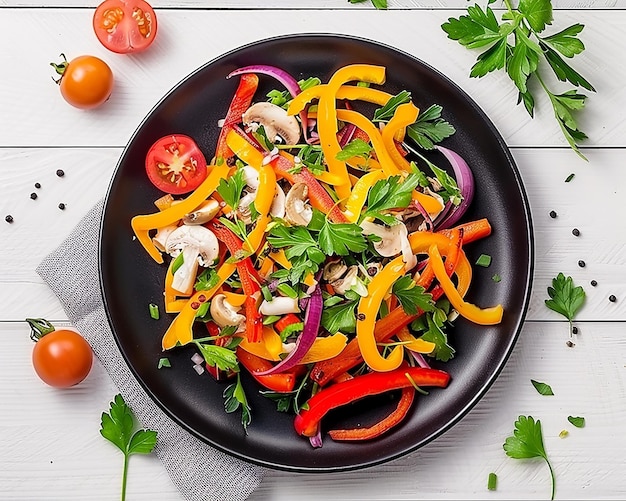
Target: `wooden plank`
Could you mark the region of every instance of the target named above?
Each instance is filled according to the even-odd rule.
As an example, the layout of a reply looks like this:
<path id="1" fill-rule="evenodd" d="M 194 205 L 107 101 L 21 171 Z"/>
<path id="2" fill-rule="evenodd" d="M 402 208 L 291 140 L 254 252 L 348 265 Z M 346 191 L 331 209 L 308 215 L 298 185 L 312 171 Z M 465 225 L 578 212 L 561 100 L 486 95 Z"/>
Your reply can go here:
<path id="1" fill-rule="evenodd" d="M 622 474 L 625 437 L 622 432 L 626 401 L 626 373 L 623 366 L 626 350 L 622 324 L 599 322 L 586 323 L 576 348 L 565 347 L 559 328 L 552 322 L 528 322 L 513 353 L 502 374 L 476 407 L 457 425 L 426 447 L 406 457 L 385 465 L 349 473 L 313 475 L 299 475 L 271 470 L 250 501 L 272 501 L 335 499 L 355 500 L 370 499 L 390 500 L 409 499 L 485 499 L 488 473 L 494 471 L 499 477 L 497 497 L 509 499 L 548 499 L 550 490 L 548 468 L 540 461 L 519 461 L 507 458 L 501 448 L 505 438 L 512 433 L 514 420 L 520 415 L 531 415 L 542 421 L 545 447 L 555 469 L 558 499 L 623 499 L 626 495 L 626 477 Z M 0 455 L 0 499 L 25 499 L 104 500 L 119 497 L 122 455 L 98 435 L 100 413 L 106 409 L 116 391 L 98 362 L 84 383 L 67 391 L 53 390 L 36 380 L 29 359 L 32 346 L 25 323 L 0 322 L 0 337 L 5 341 L 0 356 L 0 400 L 0 431 L 4 454 Z M 156 457 L 132 457 L 129 473 L 128 498 L 140 500 L 176 500 L 178 495 Z M 555 397 L 543 397 L 531 385 L 530 378 L 552 385 Z M 586 417 L 586 428 L 576 429 L 567 422 L 567 415 Z M 570 434 L 565 438 L 558 438 L 564 428 Z M 71 489 L 66 478 L 72 476 Z"/>
<path id="2" fill-rule="evenodd" d="M 446 74 L 461 87 L 484 109 L 511 146 L 561 146 L 565 144 L 546 97 L 538 93 L 535 119 L 531 120 L 524 109 L 516 104 L 517 92 L 506 75 L 489 75 L 481 79 L 471 79 L 468 75 L 477 54 L 448 39 L 440 26 L 448 17 L 462 15 L 456 10 L 377 11 L 357 9 L 338 10 L 329 15 L 327 11 L 263 10 L 252 12 L 243 10 L 164 10 L 160 12 L 160 34 L 153 47 L 143 54 L 124 56 L 110 53 L 99 44 L 91 29 L 91 9 L 46 9 L 46 15 L 54 17 L 54 22 L 43 21 L 39 9 L 2 9 L 4 29 L 0 32 L 0 47 L 20 46 L 20 51 L 0 51 L 0 66 L 19 70 L 6 72 L 0 83 L 0 108 L 7 119 L 0 120 L 0 146 L 123 146 L 142 119 L 159 99 L 182 78 L 206 62 L 234 48 L 264 38 L 299 32 L 334 32 L 372 38 L 415 55 Z M 560 12 L 553 29 L 558 30 L 577 22 L 587 24 L 581 38 L 594 41 L 573 65 L 601 91 L 589 98 L 587 108 L 580 118 L 580 126 L 590 137 L 588 146 L 624 146 L 623 116 L 612 110 L 626 108 L 626 67 L 620 62 L 605 58 L 626 28 L 626 12 L 594 10 L 581 12 Z M 97 111 L 84 111 L 71 108 L 60 97 L 51 79 L 53 73 L 49 63 L 63 51 L 70 57 L 89 52 L 105 59 L 112 66 L 117 83 L 110 101 Z M 215 26 L 234 26 L 227 36 L 216 36 Z M 33 32 L 47 42 L 44 47 L 29 42 Z M 382 15 L 393 30 L 378 30 Z M 22 116 L 38 117 L 35 129 L 30 120 L 20 120 Z"/>
<path id="3" fill-rule="evenodd" d="M 624 150 L 618 149 L 589 150 L 589 164 L 577 160 L 571 151 L 564 149 L 553 150 L 516 148 L 513 152 L 527 190 L 535 228 L 536 258 L 534 288 L 530 305 L 529 318 L 535 320 L 558 320 L 558 316 L 547 309 L 543 303 L 547 296 L 546 289 L 557 272 L 564 272 L 585 288 L 589 297 L 578 318 L 582 320 L 625 320 L 626 313 L 626 226 L 615 223 L 615 217 L 622 213 L 626 175 L 623 165 Z M 10 211 L 16 220 L 13 224 L 0 223 L 0 241 L 16 243 L 0 247 L 0 261 L 4 265 L 0 277 L 0 320 L 18 320 L 32 315 L 65 318 L 62 310 L 34 270 L 43 257 L 59 244 L 95 202 L 104 195 L 121 150 L 96 148 L 70 149 L 43 149 L 0 149 L 0 155 L 7 180 L 2 189 L 2 218 Z M 56 177 L 55 170 L 62 166 L 67 174 L 62 178 Z M 68 205 L 63 212 L 56 207 L 61 200 Z M 40 194 L 35 202 L 28 197 L 32 191 Z M 616 295 L 619 301 L 612 303 L 607 299 L 610 294 Z M 571 232 L 574 227 L 579 228 L 580 236 L 575 238 Z M 568 184 L 564 181 L 571 172 L 576 175 Z M 549 216 L 552 209 L 559 214 L 555 220 Z M 595 288 L 588 284 L 593 278 L 599 283 Z M 33 188 L 35 181 L 42 184 L 40 191 Z M 582 259 L 587 264 L 583 269 L 577 263 Z"/>

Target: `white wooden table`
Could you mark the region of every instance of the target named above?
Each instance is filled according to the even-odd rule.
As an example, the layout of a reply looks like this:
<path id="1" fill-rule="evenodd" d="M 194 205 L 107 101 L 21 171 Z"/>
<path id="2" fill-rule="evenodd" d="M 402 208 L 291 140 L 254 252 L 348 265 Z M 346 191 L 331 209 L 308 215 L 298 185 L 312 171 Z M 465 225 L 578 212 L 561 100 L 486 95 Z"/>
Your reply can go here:
<path id="1" fill-rule="evenodd" d="M 448 17 L 462 15 L 465 0 L 391 0 L 389 11 L 374 11 L 369 4 L 350 5 L 343 0 L 154 0 L 160 26 L 156 42 L 146 53 L 125 57 L 105 51 L 93 34 L 90 21 L 97 1 L 63 0 L 0 0 L 0 172 L 0 417 L 0 499 L 118 499 L 123 457 L 98 434 L 100 415 L 117 391 L 98 362 L 85 382 L 69 391 L 52 390 L 37 379 L 30 362 L 32 347 L 24 317 L 45 317 L 60 325 L 67 321 L 61 305 L 34 271 L 41 259 L 59 244 L 90 207 L 104 195 L 121 151 L 137 124 L 163 94 L 192 70 L 222 53 L 246 43 L 276 35 L 301 32 L 347 33 L 375 39 L 408 52 L 431 64 L 464 88 L 492 119 L 510 147 L 527 188 L 535 228 L 536 262 L 532 300 L 522 335 L 503 373 L 480 403 L 453 429 L 412 455 L 382 466 L 351 473 L 310 475 L 271 471 L 251 498 L 255 501 L 305 499 L 379 500 L 422 499 L 549 499 L 548 470 L 542 462 L 512 460 L 501 449 L 519 414 L 532 415 L 543 422 L 545 444 L 557 476 L 557 499 L 626 499 L 626 431 L 626 225 L 622 220 L 625 211 L 626 85 L 625 0 L 555 0 L 555 31 L 577 22 L 587 25 L 581 36 L 588 48 L 573 64 L 599 91 L 590 97 L 579 124 L 590 137 L 582 149 L 590 162 L 581 161 L 564 143 L 545 98 L 539 98 L 534 121 L 516 103 L 516 91 L 504 75 L 494 75 L 478 80 L 467 77 L 476 55 L 447 39 L 440 26 Z M 60 98 L 49 64 L 62 52 L 71 57 L 89 52 L 108 61 L 116 76 L 117 86 L 110 102 L 92 113 L 73 109 Z M 575 348 L 566 348 L 567 324 L 543 305 L 551 278 L 562 271 L 584 287 L 589 298 L 576 319 L 579 330 Z M 132 457 L 127 499 L 176 500 L 181 498 L 155 456 Z M 556 395 L 543 398 L 532 388 L 530 378 L 550 383 Z M 567 415 L 585 416 L 587 427 L 578 430 L 567 423 Z M 498 490 L 487 492 L 487 475 L 498 473 Z M 58 167 L 66 170 L 63 179 L 54 175 Z M 14 215 L 13 224 L 3 222 L 6 214 Z M 571 431 L 565 439 L 558 436 L 562 429 Z M 28 196 L 36 190 L 37 201 Z"/>

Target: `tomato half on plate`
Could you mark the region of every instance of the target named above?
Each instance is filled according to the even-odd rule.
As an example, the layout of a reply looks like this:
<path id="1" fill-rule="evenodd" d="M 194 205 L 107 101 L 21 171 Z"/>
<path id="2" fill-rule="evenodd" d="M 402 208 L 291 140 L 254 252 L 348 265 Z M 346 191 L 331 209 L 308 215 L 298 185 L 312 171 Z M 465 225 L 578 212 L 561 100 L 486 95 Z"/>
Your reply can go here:
<path id="1" fill-rule="evenodd" d="M 183 194 L 192 191 L 200 185 L 207 175 L 206 159 L 194 140 L 188 136 L 179 134 L 162 137 L 153 144 L 147 153 L 145 165 L 148 177 L 155 186 L 166 193 L 175 194 Z"/>
<path id="2" fill-rule="evenodd" d="M 93 19 L 93 27 L 99 41 L 109 50 L 121 54 L 140 51 L 145 49 L 153 42 L 157 32 L 157 19 L 153 9 L 145 0 L 105 0 L 96 8 Z"/>

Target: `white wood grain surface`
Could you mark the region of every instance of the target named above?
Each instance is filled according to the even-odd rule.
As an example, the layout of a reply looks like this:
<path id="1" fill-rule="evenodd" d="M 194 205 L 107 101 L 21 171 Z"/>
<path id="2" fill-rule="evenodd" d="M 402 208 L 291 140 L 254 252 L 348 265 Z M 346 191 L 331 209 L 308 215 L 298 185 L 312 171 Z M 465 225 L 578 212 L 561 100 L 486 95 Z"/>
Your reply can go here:
<path id="1" fill-rule="evenodd" d="M 626 412 L 626 227 L 621 220 L 625 208 L 626 96 L 625 42 L 626 16 L 624 0 L 555 0 L 555 32 L 576 21 L 587 25 L 582 35 L 587 48 L 574 64 L 599 90 L 589 100 L 580 125 L 590 137 L 583 150 L 590 162 L 583 162 L 566 147 L 543 99 L 538 100 L 538 114 L 533 121 L 515 104 L 516 92 L 503 76 L 491 75 L 478 81 L 467 77 L 476 55 L 447 39 L 440 26 L 448 17 L 461 15 L 465 0 L 390 0 L 390 12 L 374 11 L 369 4 L 349 5 L 343 0 L 303 0 L 233 1 L 154 0 L 160 24 L 158 39 L 147 53 L 120 57 L 101 48 L 90 28 L 94 3 L 77 0 L 28 1 L 0 0 L 0 65 L 4 70 L 0 85 L 0 163 L 4 179 L 0 186 L 0 351 L 0 491 L 1 500 L 106 500 L 119 498 L 122 456 L 98 435 L 100 415 L 117 391 L 98 363 L 84 383 L 68 391 L 52 390 L 38 381 L 30 364 L 31 343 L 24 317 L 43 316 L 62 325 L 67 319 L 60 305 L 34 271 L 36 266 L 67 234 L 96 201 L 104 196 L 122 149 L 138 123 L 162 95 L 192 70 L 226 51 L 258 39 L 296 32 L 346 33 L 375 39 L 416 55 L 453 79 L 487 112 L 511 148 L 526 187 L 534 222 L 536 256 L 534 286 L 527 320 L 518 343 L 501 376 L 480 403 L 454 428 L 416 453 L 383 466 L 342 474 L 304 475 L 271 471 L 250 500 L 549 499 L 550 485 L 545 463 L 507 459 L 501 447 L 518 414 L 531 414 L 543 421 L 546 447 L 557 476 L 557 499 L 626 499 L 624 416 Z M 89 113 L 72 109 L 60 99 L 49 64 L 62 51 L 71 57 L 89 52 L 108 60 L 117 77 L 115 94 L 103 108 Z M 560 270 L 585 287 L 589 298 L 577 318 L 579 332 L 575 349 L 566 348 L 567 324 L 544 306 L 546 286 Z M 132 457 L 127 499 L 176 500 L 181 498 L 155 456 Z M 530 378 L 551 383 L 556 396 L 543 398 L 531 387 Z M 587 426 L 579 430 L 567 423 L 567 415 L 585 415 Z M 486 491 L 487 475 L 493 470 L 500 478 L 496 492 Z M 12 225 L 2 221 L 9 212 L 16 219 Z M 62 179 L 54 174 L 59 167 L 67 173 Z M 582 232 L 578 238 L 571 234 L 574 226 Z M 566 438 L 558 438 L 563 429 L 570 431 Z M 37 201 L 28 197 L 37 190 Z"/>

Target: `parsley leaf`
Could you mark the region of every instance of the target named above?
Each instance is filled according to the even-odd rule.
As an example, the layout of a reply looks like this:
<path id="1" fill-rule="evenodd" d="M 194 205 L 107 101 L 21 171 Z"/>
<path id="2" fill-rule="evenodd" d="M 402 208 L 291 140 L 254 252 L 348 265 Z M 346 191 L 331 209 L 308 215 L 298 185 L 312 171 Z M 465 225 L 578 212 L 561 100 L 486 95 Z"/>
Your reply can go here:
<path id="1" fill-rule="evenodd" d="M 223 393 L 224 399 L 224 405 L 226 413 L 232 413 L 241 407 L 241 419 L 242 425 L 247 435 L 247 426 L 252 422 L 251 410 L 246 397 L 245 392 L 241 383 L 240 373 L 237 373 L 237 381 L 226 387 Z"/>
<path id="2" fill-rule="evenodd" d="M 438 310 L 435 310 L 435 312 L 426 316 L 426 324 L 427 330 L 421 337 L 424 341 L 428 341 L 434 343 L 436 347 L 432 354 L 438 361 L 446 362 L 454 357 L 455 351 L 453 347 L 449 345 L 447 336 L 443 329 L 443 322 L 436 320 Z"/>
<path id="3" fill-rule="evenodd" d="M 426 292 L 424 288 L 416 285 L 414 280 L 407 274 L 394 282 L 392 289 L 392 294 L 396 296 L 405 312 L 409 315 L 416 315 L 418 310 L 427 311 L 431 311 L 435 308 L 432 299 L 432 294 Z"/>
<path id="4" fill-rule="evenodd" d="M 419 183 L 420 178 L 417 174 L 411 173 L 402 181 L 400 176 L 394 176 L 387 179 L 377 181 L 370 190 L 367 197 L 367 208 L 362 215 L 362 218 L 369 217 L 377 218 L 388 224 L 392 224 L 396 222 L 396 218 L 382 212 L 392 209 L 405 208 L 410 204 L 412 193 Z"/>
<path id="5" fill-rule="evenodd" d="M 387 0 L 371 0 L 373 6 L 377 9 L 383 10 L 387 9 L 388 5 L 387 4 Z M 349 0 L 350 4 L 362 3 L 368 0 Z"/>
<path id="6" fill-rule="evenodd" d="M 407 127 L 407 134 L 412 139 L 421 147 L 428 150 L 433 149 L 435 144 L 453 135 L 456 131 L 452 125 L 441 117 L 442 107 L 435 104 L 419 114 L 415 123 Z"/>
<path id="7" fill-rule="evenodd" d="M 542 433 L 542 429 L 540 420 L 535 421 L 532 416 L 520 416 L 515 423 L 515 429 L 512 436 L 506 438 L 503 448 L 508 456 L 515 459 L 522 459 L 541 458 L 545 460 L 549 468 L 552 482 L 552 492 L 551 499 L 554 499 L 555 489 L 555 478 L 553 470 L 544 448 Z"/>
<path id="8" fill-rule="evenodd" d="M 372 150 L 372 147 L 366 142 L 362 139 L 356 138 L 345 145 L 343 149 L 337 153 L 335 157 L 337 160 L 346 161 L 354 157 L 360 156 L 361 157 L 367 158 Z"/>
<path id="9" fill-rule="evenodd" d="M 355 309 L 358 303 L 357 301 L 348 301 L 330 306 L 325 305 L 322 313 L 322 317 L 321 321 L 322 327 L 332 334 L 340 332 L 346 334 L 351 334 L 356 332 L 356 318 Z"/>
<path id="10" fill-rule="evenodd" d="M 575 286 L 572 277 L 565 277 L 564 273 L 559 273 L 552 281 L 552 286 L 547 288 L 550 299 L 545 300 L 545 305 L 550 309 L 564 316 L 569 321 L 570 331 L 570 338 L 572 334 L 573 325 L 572 325 L 574 317 L 585 301 L 586 294 L 581 286 Z"/>
<path id="11" fill-rule="evenodd" d="M 379 108 L 374 112 L 372 122 L 376 122 L 389 121 L 393 116 L 397 108 L 402 104 L 410 102 L 411 96 L 410 92 L 404 90 L 396 95 L 391 97 L 388 101 L 383 107 Z"/>
<path id="12" fill-rule="evenodd" d="M 551 386 L 543 382 L 536 381 L 531 379 L 532 384 L 539 394 L 546 396 L 553 396 L 554 394 L 552 389 Z"/>
<path id="13" fill-rule="evenodd" d="M 361 227 L 353 223 L 332 223 L 327 218 L 319 233 L 319 245 L 322 251 L 327 255 L 333 255 L 346 256 L 351 253 L 359 253 L 367 249 L 368 245 L 366 239 L 362 233 Z"/>
<path id="14" fill-rule="evenodd" d="M 227 205 L 228 204 L 232 209 L 236 209 L 239 203 L 243 189 L 246 185 L 243 169 L 239 168 L 227 179 L 220 179 L 220 182 L 217 188 L 217 191 Z"/>
<path id="15" fill-rule="evenodd" d="M 585 419 L 584 417 L 580 417 L 568 416 L 568 421 L 574 426 L 578 428 L 583 428 L 585 425 Z"/>
<path id="16" fill-rule="evenodd" d="M 238 360 L 235 351 L 226 347 L 202 343 L 195 341 L 196 345 L 200 351 L 205 361 L 209 366 L 216 367 L 221 370 L 225 371 L 232 370 L 238 370 Z"/>
<path id="17" fill-rule="evenodd" d="M 292 284 L 297 284 L 301 282 L 301 279 L 309 273 L 314 273 L 318 271 L 320 265 L 326 260 L 326 255 L 319 247 L 317 242 L 306 227 L 300 226 L 289 227 L 279 224 L 271 228 L 267 238 L 268 241 L 273 247 L 285 249 L 285 256 L 292 262 L 292 267 L 289 273 L 289 278 Z"/>
<path id="18" fill-rule="evenodd" d="M 214 268 L 205 268 L 198 276 L 195 283 L 194 288 L 197 291 L 203 291 L 210 290 L 218 284 L 220 280 L 220 278 Z"/>
<path id="19" fill-rule="evenodd" d="M 570 146 L 578 155 L 585 159 L 578 147 L 578 143 L 588 137 L 577 127 L 572 111 L 582 110 L 586 96 L 577 93 L 575 88 L 555 96 L 542 77 L 542 68 L 538 61 L 543 57 L 558 80 L 595 92 L 594 87 L 561 57 L 572 58 L 584 50 L 584 44 L 578 37 L 585 25 L 575 24 L 549 36 L 542 35 L 547 26 L 552 25 L 553 15 L 551 0 L 521 0 L 516 10 L 509 1 L 505 2 L 506 11 L 502 14 L 500 22 L 491 8 L 474 5 L 467 8 L 467 15 L 448 19 L 441 27 L 451 39 L 470 49 L 482 49 L 470 71 L 470 77 L 482 77 L 495 70 L 504 69 L 519 91 L 517 104 L 522 103 L 530 116 L 534 116 L 535 99 L 528 85 L 529 78 L 535 77 L 549 98 L 562 133 Z"/>
<path id="20" fill-rule="evenodd" d="M 126 489 L 129 457 L 133 454 L 150 454 L 156 444 L 157 436 L 157 432 L 152 430 L 144 429 L 140 429 L 132 433 L 135 426 L 135 419 L 131 410 L 125 402 L 121 394 L 117 394 L 111 403 L 109 413 L 103 412 L 101 418 L 101 423 L 100 434 L 106 439 L 115 445 L 124 455 L 124 461 L 121 499 L 124 500 Z"/>

